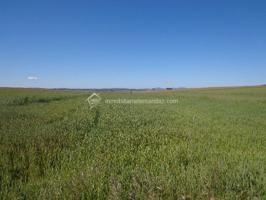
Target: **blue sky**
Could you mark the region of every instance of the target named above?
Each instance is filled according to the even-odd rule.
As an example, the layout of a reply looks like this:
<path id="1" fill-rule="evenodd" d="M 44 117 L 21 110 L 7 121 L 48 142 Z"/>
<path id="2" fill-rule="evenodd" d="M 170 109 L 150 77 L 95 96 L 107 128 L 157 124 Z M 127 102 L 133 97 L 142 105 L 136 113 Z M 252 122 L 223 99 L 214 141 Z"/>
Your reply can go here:
<path id="1" fill-rule="evenodd" d="M 136 88 L 159 87 L 196 87 L 246 85 L 266 84 L 266 0 L 221 0 L 127 0 L 63 1 L 51 0 L 15 1 L 11 0 L 7 1 L 1 0 L 0 5 L 0 86 L 39 87 L 99 88 L 122 87 Z"/>

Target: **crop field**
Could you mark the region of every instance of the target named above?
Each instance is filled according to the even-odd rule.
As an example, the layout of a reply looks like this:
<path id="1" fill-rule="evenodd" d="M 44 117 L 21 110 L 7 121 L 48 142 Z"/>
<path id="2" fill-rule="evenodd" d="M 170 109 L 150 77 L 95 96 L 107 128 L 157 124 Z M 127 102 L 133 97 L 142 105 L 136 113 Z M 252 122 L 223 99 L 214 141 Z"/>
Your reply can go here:
<path id="1" fill-rule="evenodd" d="M 101 99 L 99 104 L 93 107 L 85 100 L 93 93 L 89 92 L 58 91 L 39 89 L 12 89 L 4 88 L 0 89 L 0 199 L 183 199 L 266 199 L 266 87 L 256 87 L 220 88 L 192 89 L 161 91 L 107 92 L 99 92 Z M 179 100 L 175 103 L 105 103 L 106 99 L 142 99 Z"/>

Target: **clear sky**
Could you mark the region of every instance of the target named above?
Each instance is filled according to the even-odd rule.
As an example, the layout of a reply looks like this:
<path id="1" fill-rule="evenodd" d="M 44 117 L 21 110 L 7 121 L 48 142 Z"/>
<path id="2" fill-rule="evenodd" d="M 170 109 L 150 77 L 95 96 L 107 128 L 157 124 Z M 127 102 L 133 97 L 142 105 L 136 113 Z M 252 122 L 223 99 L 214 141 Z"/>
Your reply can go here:
<path id="1" fill-rule="evenodd" d="M 266 84 L 266 0 L 146 0 L 88 0 L 80 1 L 34 0 L 30 1 L 24 0 L 0 0 L 0 86 L 41 87 L 99 88 L 122 87 L 138 88 L 155 87 L 197 87 Z"/>

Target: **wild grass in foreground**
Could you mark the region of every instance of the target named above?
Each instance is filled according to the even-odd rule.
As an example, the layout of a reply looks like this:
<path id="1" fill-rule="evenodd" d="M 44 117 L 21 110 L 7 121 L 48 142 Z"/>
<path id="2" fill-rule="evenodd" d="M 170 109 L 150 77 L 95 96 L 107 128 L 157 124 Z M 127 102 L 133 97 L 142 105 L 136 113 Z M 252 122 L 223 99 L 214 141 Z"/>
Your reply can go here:
<path id="1" fill-rule="evenodd" d="M 84 100 L 91 94 L 64 92 L 55 92 L 43 90 L 0 89 L 0 199 L 266 199 L 266 87 L 244 87 L 242 88 L 223 88 L 174 91 L 119 93 L 101 93 L 102 103 L 92 109 Z M 140 99 L 179 99 L 178 104 L 105 104 L 103 99 L 115 99 L 117 98 Z"/>

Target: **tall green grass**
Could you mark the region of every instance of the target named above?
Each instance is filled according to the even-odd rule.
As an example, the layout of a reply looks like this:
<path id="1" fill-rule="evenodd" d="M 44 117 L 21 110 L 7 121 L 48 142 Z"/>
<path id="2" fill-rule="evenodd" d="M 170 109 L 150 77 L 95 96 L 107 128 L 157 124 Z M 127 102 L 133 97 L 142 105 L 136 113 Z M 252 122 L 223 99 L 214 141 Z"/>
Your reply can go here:
<path id="1" fill-rule="evenodd" d="M 12 90 L 4 89 L 0 90 L 0 144 L 0 199 L 266 199 L 266 193 L 266 134 L 266 87 L 246 87 L 244 88 L 222 88 L 173 91 L 150 92 L 118 93 L 101 93 L 102 103 L 91 109 L 84 99 L 91 94 L 64 92 L 55 92 L 39 90 Z M 170 99 L 179 99 L 178 104 L 127 104 L 105 104 L 103 99 L 116 99 L 114 98 L 149 99 L 159 98 Z M 14 103 L 16 99 L 22 99 L 22 103 Z M 25 97 L 29 98 L 25 104 Z"/>

